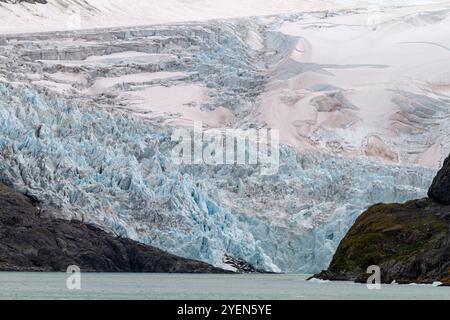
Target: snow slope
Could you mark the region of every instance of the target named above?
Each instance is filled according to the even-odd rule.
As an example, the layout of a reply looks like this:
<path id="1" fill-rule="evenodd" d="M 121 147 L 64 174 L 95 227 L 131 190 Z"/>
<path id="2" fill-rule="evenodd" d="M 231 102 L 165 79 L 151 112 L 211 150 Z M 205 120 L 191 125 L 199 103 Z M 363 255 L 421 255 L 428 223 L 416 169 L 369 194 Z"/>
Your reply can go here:
<path id="1" fill-rule="evenodd" d="M 373 14 L 369 10 L 324 18 L 310 17 L 296 21 L 286 21 L 270 33 L 276 50 L 285 50 L 286 53 L 272 69 L 266 92 L 262 95 L 258 118 L 270 127 L 283 128 L 281 138 L 293 145 L 300 151 L 307 149 L 326 150 L 346 156 L 359 156 L 363 155 L 385 161 L 401 163 L 414 163 L 439 169 L 450 150 L 449 127 L 448 119 L 449 115 L 450 79 L 450 67 L 449 6 L 443 9 L 419 12 L 400 9 L 381 10 L 376 21 L 370 19 Z"/>
<path id="2" fill-rule="evenodd" d="M 89 0 L 80 2 L 75 0 L 47 0 L 48 4 L 33 4 L 29 3 L 11 4 L 0 2 L 0 33 L 9 33 L 65 30 L 124 26 L 147 25 L 152 24 L 206 20 L 224 18 L 267 15 L 297 11 L 306 11 L 319 10 L 339 7 L 339 5 L 327 0 L 240 0 L 230 0 L 226 1 L 218 0 L 143 0 L 132 1 L 128 0 Z"/>

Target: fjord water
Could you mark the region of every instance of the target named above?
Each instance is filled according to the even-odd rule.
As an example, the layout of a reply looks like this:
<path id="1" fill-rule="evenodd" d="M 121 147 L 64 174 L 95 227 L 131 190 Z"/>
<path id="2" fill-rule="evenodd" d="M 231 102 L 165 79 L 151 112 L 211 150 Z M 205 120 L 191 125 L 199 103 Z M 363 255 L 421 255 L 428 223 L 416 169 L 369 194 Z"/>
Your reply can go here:
<path id="1" fill-rule="evenodd" d="M 326 282 L 306 281 L 308 275 L 274 274 L 218 275 L 210 274 L 146 274 L 116 273 L 81 273 L 81 290 L 69 290 L 66 286 L 66 281 L 69 275 L 64 273 L 15 273 L 1 272 L 0 277 L 0 299 L 174 299 L 293 299 L 297 300 L 322 299 L 338 299 L 342 300 L 351 299 L 371 300 L 386 299 L 441 299 L 450 300 L 450 287 L 435 287 L 431 285 L 382 285 L 380 290 L 369 290 L 366 285 L 347 282 Z"/>

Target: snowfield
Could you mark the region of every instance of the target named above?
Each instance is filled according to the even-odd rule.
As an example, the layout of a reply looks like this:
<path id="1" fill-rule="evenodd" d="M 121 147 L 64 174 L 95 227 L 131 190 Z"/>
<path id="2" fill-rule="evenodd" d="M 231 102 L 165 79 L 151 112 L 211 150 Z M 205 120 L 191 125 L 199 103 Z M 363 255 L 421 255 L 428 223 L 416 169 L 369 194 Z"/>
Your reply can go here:
<path id="1" fill-rule="evenodd" d="M 50 15 L 67 2 L 69 10 L 79 8 L 70 1 L 51 1 L 46 5 L 0 3 L 0 18 L 6 17 L 0 36 L 0 178 L 41 201 L 42 213 L 91 222 L 119 235 L 157 246 L 172 253 L 222 266 L 225 254 L 244 259 L 258 267 L 276 271 L 310 273 L 326 268 L 339 242 L 359 214 L 370 205 L 379 202 L 400 202 L 424 196 L 437 168 L 450 151 L 450 2 L 393 8 L 351 6 L 345 1 L 315 4 L 305 1 L 256 1 L 231 2 L 227 8 L 200 1 L 139 2 L 125 11 L 127 1 L 88 1 L 82 6 L 83 28 L 65 32 L 17 33 L 21 31 L 67 29 Z M 262 176 L 258 166 L 175 165 L 171 159 L 173 129 L 191 126 L 194 121 L 202 121 L 207 128 L 271 128 L 279 130 L 282 143 L 278 175 Z M 150 22 L 144 12 L 151 7 L 154 13 Z M 169 10 L 173 15 L 160 20 Z M 140 26 L 116 27 L 133 23 Z M 83 27 L 105 27 L 87 30 Z"/>
<path id="2" fill-rule="evenodd" d="M 343 7 L 344 5 L 325 0 L 229 0 L 225 1 L 219 0 L 91 0 L 84 1 L 70 0 L 47 0 L 47 4 L 33 4 L 24 2 L 19 4 L 4 3 L 0 2 L 0 33 L 33 32 L 38 31 L 55 31 L 96 28 L 158 24 L 181 22 L 268 15 L 293 12 L 322 10 Z"/>
<path id="3" fill-rule="evenodd" d="M 0 33 L 9 33 L 47 31 L 56 31 L 97 28 L 159 24 L 173 23 L 256 16 L 267 16 L 286 13 L 320 11 L 359 7 L 372 7 L 376 10 L 384 6 L 404 6 L 449 3 L 445 0 L 288 0 L 145 0 L 87 0 L 83 1 L 71 0 L 46 0 L 47 4 L 29 3 L 34 1 L 30 0 L 18 3 L 22 0 L 0 0 Z"/>

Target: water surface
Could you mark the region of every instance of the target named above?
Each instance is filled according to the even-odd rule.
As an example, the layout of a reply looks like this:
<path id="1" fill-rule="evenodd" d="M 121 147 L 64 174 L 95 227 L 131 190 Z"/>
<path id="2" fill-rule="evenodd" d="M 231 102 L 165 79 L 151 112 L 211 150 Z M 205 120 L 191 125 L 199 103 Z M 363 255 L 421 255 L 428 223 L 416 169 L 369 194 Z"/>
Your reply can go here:
<path id="1" fill-rule="evenodd" d="M 142 274 L 120 273 L 81 273 L 81 290 L 67 290 L 66 281 L 69 275 L 64 273 L 14 273 L 0 272 L 0 299 L 299 299 L 446 299 L 450 299 L 450 287 L 434 287 L 430 285 L 382 285 L 381 290 L 369 290 L 366 285 L 349 282 L 316 282 L 306 281 L 307 275 L 277 274 L 216 275 L 210 274 Z"/>

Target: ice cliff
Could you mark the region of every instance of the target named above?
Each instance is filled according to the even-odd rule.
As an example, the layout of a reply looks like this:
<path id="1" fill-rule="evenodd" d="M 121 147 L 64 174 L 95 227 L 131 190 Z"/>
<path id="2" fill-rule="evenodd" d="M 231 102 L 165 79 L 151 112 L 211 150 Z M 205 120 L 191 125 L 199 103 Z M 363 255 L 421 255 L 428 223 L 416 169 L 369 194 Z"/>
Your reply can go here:
<path id="1" fill-rule="evenodd" d="M 219 265 L 224 254 L 240 257 L 262 268 L 295 272 L 313 272 L 327 265 L 338 243 L 361 210 L 371 203 L 401 201 L 424 194 L 435 172 L 417 167 L 386 166 L 366 161 L 354 160 L 350 161 L 325 155 L 299 154 L 291 147 L 283 146 L 280 171 L 276 176 L 264 177 L 253 167 L 210 167 L 201 165 L 188 167 L 174 167 L 171 162 L 170 128 L 154 125 L 123 113 L 113 114 L 95 108 L 81 108 L 71 104 L 56 96 L 47 96 L 23 85 L 18 88 L 2 83 L 0 87 L 0 134 L 1 158 L 0 173 L 3 180 L 43 202 L 43 213 L 51 213 L 53 207 L 61 210 L 66 218 L 75 218 L 101 225 L 117 234 L 148 243 L 186 257 L 201 259 Z"/>

